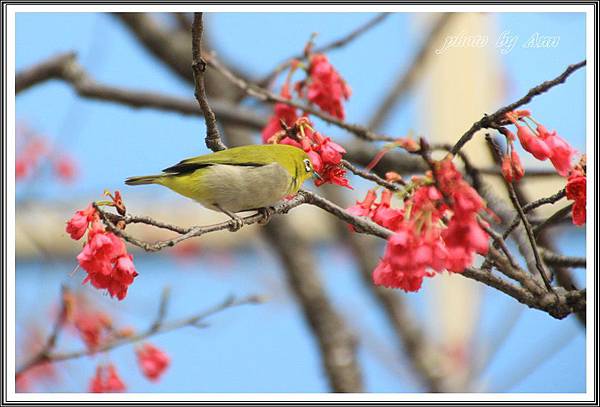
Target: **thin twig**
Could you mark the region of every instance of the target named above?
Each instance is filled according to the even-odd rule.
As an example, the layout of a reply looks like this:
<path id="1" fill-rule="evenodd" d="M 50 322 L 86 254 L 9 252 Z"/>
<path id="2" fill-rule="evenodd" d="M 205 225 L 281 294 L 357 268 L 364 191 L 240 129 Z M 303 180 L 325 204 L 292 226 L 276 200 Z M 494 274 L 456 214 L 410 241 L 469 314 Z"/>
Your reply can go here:
<path id="1" fill-rule="evenodd" d="M 514 268 L 518 267 L 518 266 L 511 254 L 504 240 L 501 235 L 496 232 L 491 228 L 483 221 L 478 216 L 477 220 L 479 225 L 494 241 L 500 248 L 508 260 L 511 266 Z"/>
<path id="2" fill-rule="evenodd" d="M 573 203 L 572 203 L 560 209 L 554 213 L 549 217 L 540 223 L 536 225 L 533 229 L 534 236 L 537 238 L 540 233 L 544 231 L 544 229 L 552 225 L 556 224 L 560 222 L 567 216 L 572 212 Z"/>
<path id="3" fill-rule="evenodd" d="M 206 145 L 210 150 L 215 151 L 225 150 L 226 148 L 222 141 L 215 115 L 208 102 L 206 92 L 204 80 L 204 74 L 207 66 L 206 62 L 203 58 L 201 49 L 202 45 L 202 35 L 203 29 L 202 12 L 194 13 L 192 29 L 192 69 L 194 74 L 195 96 L 204 115 L 207 130 L 205 140 Z"/>
<path id="4" fill-rule="evenodd" d="M 543 205 L 548 204 L 553 204 L 557 202 L 561 199 L 566 195 L 565 188 L 552 195 L 548 197 L 541 198 L 535 201 L 529 203 L 523 206 L 523 212 L 527 213 Z M 503 233 L 502 238 L 506 239 L 510 234 L 520 223 L 521 219 L 519 215 L 517 214 L 507 229 Z"/>
<path id="5" fill-rule="evenodd" d="M 553 289 L 551 285 L 541 258 L 539 253 L 539 249 L 536 242 L 532 227 L 517 197 L 512 183 L 505 180 L 510 199 L 514 207 L 517 211 L 527 234 L 535 259 L 536 267 L 541 276 L 548 291 L 553 293 Z M 501 155 L 498 149 L 498 147 L 493 140 L 490 135 L 486 135 L 487 142 L 492 146 L 497 158 Z"/>
<path id="6" fill-rule="evenodd" d="M 372 172 L 366 170 L 362 170 L 356 167 L 346 160 L 342 160 L 341 164 L 350 171 L 356 175 L 368 180 L 375 182 L 375 183 L 393 191 L 400 191 L 405 184 L 406 186 L 406 182 L 402 180 L 395 182 L 391 182 L 384 179 L 380 177 L 376 174 Z"/>

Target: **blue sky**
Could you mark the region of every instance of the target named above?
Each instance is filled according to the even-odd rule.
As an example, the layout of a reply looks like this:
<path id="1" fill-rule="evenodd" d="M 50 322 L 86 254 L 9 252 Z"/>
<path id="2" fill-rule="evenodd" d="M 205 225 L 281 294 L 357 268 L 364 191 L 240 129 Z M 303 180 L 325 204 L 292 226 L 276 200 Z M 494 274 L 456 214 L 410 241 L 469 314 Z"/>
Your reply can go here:
<path id="1" fill-rule="evenodd" d="M 149 321 L 146 310 L 156 306 L 162 286 L 169 284 L 174 292 L 173 316 L 183 316 L 213 304 L 231 293 L 242 294 L 269 288 L 276 300 L 265 305 L 232 310 L 212 318 L 210 327 L 202 331 L 188 330 L 160 336 L 151 341 L 165 348 L 173 358 L 172 368 L 158 384 L 150 384 L 141 377 L 134 365 L 132 347 L 115 350 L 110 356 L 118 365 L 133 392 L 203 392 L 315 392 L 328 391 L 315 344 L 296 306 L 289 298 L 275 258 L 263 246 L 250 251 L 221 256 L 227 259 L 230 273 L 210 271 L 220 267 L 219 256 L 200 256 L 183 265 L 164 255 L 138 256 L 135 264 L 145 277 L 136 281 L 137 292 L 118 305 L 126 321 L 141 327 Z M 17 117 L 80 159 L 81 175 L 75 186 L 41 181 L 26 190 L 28 199 L 95 199 L 106 188 L 123 188 L 122 180 L 129 175 L 150 173 L 187 157 L 206 152 L 202 139 L 203 123 L 197 118 L 146 110 L 136 110 L 109 103 L 80 99 L 65 84 L 54 81 L 31 88 L 16 97 Z M 96 80 L 106 83 L 193 98 L 192 89 L 155 60 L 113 16 L 103 14 L 63 13 L 18 13 L 16 31 L 16 68 L 21 69 L 59 52 L 76 50 L 81 63 Z M 225 13 L 207 16 L 206 25 L 213 33 L 220 54 L 258 75 L 303 47 L 311 32 L 319 32 L 318 45 L 335 39 L 373 16 L 359 13 L 331 14 L 258 14 Z M 518 362 L 532 358 L 547 342 L 562 340 L 566 343 L 536 371 L 508 391 L 535 392 L 580 392 L 585 390 L 585 337 L 575 320 L 557 321 L 540 312 L 524 309 L 514 330 L 485 373 L 492 390 L 516 371 Z M 353 95 L 346 108 L 351 122 L 365 122 L 372 110 L 372 101 L 383 95 L 399 70 L 408 65 L 422 38 L 408 14 L 396 14 L 342 50 L 330 53 L 331 61 L 353 87 Z M 506 103 L 512 101 L 543 80 L 553 78 L 569 64 L 585 59 L 585 19 L 583 14 L 511 13 L 494 15 L 497 32 L 509 30 L 523 40 L 534 33 L 561 36 L 558 48 L 529 50 L 518 47 L 500 59 L 507 79 Z M 354 267 L 337 247 L 319 249 L 319 266 L 337 306 L 365 336 L 385 344 L 379 351 L 394 351 L 391 332 L 357 277 Z M 582 151 L 585 146 L 585 75 L 581 71 L 547 95 L 537 98 L 529 105 L 540 121 L 547 123 Z M 18 318 L 31 318 L 40 303 L 51 304 L 73 264 L 61 262 L 52 264 L 24 263 L 17 265 Z M 419 391 L 404 362 L 386 364 L 372 346 L 364 345 L 358 352 L 365 371 L 366 390 L 376 392 Z M 502 318 L 521 305 L 487 288 L 479 338 L 485 344 L 498 334 L 497 327 Z M 76 391 L 85 388 L 98 358 L 69 363 L 71 372 L 55 390 Z M 398 135 L 418 127 L 415 103 L 407 103 L 398 111 L 383 130 Z M 584 254 L 584 234 L 578 233 L 559 236 L 567 252 L 575 256 Z M 173 198 L 167 190 L 154 188 L 150 191 L 125 191 L 158 200 Z M 421 293 L 407 296 L 414 309 L 421 309 L 428 292 L 427 286 Z M 340 130 L 329 126 L 326 132 L 342 142 L 347 136 Z M 401 44 L 390 44 L 390 39 L 402 38 Z"/>

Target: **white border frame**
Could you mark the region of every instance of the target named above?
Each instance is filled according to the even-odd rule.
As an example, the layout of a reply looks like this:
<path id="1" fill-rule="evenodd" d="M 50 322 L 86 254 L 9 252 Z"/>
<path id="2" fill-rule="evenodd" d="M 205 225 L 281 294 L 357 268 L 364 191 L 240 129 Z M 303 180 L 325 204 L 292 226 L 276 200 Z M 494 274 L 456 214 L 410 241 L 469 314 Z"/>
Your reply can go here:
<path id="1" fill-rule="evenodd" d="M 15 236 L 15 200 L 10 198 L 15 196 L 15 139 L 9 135 L 15 135 L 15 75 L 15 40 L 16 12 L 164 12 L 189 12 L 193 11 L 218 12 L 433 12 L 586 12 L 586 104 L 586 148 L 588 167 L 595 168 L 595 154 L 593 141 L 594 125 L 594 73 L 596 69 L 594 55 L 594 5 L 541 5 L 537 6 L 479 5 L 425 5 L 419 6 L 397 5 L 238 5 L 233 6 L 219 5 L 140 5 L 6 5 L 7 37 L 7 112 L 7 237 Z M 588 329 L 586 337 L 586 393 L 563 394 L 531 393 L 498 394 L 494 393 L 448 393 L 438 394 L 416 393 L 371 393 L 349 394 L 325 393 L 129 393 L 119 394 L 59 393 L 15 393 L 15 380 L 7 380 L 6 387 L 7 402 L 32 402 L 121 401 L 138 402 L 165 401 L 183 402 L 187 401 L 226 402 L 260 401 L 271 402 L 284 400 L 292 402 L 307 401 L 370 402 L 456 402 L 460 401 L 475 402 L 514 402 L 518 401 L 573 402 L 593 401 L 594 377 L 594 364 L 589 361 L 594 357 L 593 330 Z M 15 239 L 6 239 L 7 257 L 6 293 L 8 307 L 6 311 L 8 316 L 6 337 L 8 348 L 7 359 L 7 377 L 14 377 L 15 371 Z M 588 259 L 593 259 L 595 191 L 594 171 L 588 171 L 588 205 L 586 239 L 586 253 Z M 587 263 L 586 278 L 588 299 L 595 299 L 595 264 Z M 587 304 L 587 327 L 595 329 L 596 304 Z"/>

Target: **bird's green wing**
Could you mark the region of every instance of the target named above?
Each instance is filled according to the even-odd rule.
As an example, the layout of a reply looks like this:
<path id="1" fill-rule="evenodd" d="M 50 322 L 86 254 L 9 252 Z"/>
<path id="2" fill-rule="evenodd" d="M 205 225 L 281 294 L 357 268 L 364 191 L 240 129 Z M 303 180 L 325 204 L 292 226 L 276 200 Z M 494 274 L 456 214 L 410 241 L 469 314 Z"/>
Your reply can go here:
<path id="1" fill-rule="evenodd" d="M 271 151 L 270 146 L 264 146 L 249 145 L 229 149 L 195 157 L 183 160 L 177 164 L 163 170 L 163 172 L 180 174 L 190 172 L 208 166 L 216 164 L 247 166 L 261 166 L 270 164 L 276 161 L 276 151 Z"/>
<path id="2" fill-rule="evenodd" d="M 305 152 L 301 149 L 289 145 L 279 144 L 274 144 L 270 145 L 250 145 L 232 148 L 205 155 L 195 157 L 184 160 L 173 166 L 164 169 L 163 172 L 174 174 L 186 173 L 215 164 L 245 166 L 261 166 L 276 163 L 280 164 L 290 172 L 293 172 L 296 164 L 302 166 L 302 160 L 308 158 Z"/>

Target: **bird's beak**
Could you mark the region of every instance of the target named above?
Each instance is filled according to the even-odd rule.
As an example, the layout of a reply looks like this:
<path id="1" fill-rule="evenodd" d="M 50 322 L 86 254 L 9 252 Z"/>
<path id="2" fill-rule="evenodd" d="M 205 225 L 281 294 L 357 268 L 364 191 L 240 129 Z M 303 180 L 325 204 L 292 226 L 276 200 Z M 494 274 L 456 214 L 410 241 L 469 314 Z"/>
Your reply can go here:
<path id="1" fill-rule="evenodd" d="M 312 173 L 314 178 L 316 178 L 322 181 L 323 179 L 317 172 L 313 170 Z"/>

